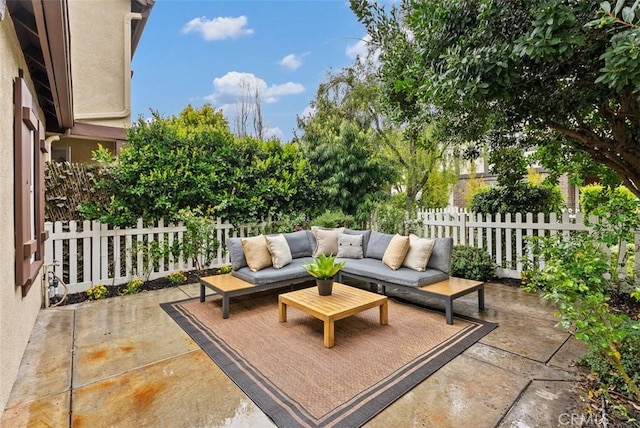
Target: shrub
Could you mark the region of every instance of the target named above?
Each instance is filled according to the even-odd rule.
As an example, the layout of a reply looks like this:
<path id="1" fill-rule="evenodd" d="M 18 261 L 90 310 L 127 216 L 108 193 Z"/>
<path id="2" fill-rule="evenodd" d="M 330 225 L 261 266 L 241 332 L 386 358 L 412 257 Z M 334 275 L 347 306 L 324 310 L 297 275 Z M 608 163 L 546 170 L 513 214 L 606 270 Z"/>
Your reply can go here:
<path id="1" fill-rule="evenodd" d="M 451 272 L 452 276 L 476 280 L 485 281 L 493 278 L 495 273 L 495 265 L 489 254 L 483 249 L 460 245 L 453 246 L 451 265 Z"/>
<path id="2" fill-rule="evenodd" d="M 527 287 L 531 290 L 542 290 L 545 298 L 553 301 L 558 309 L 557 314 L 560 318 L 559 326 L 573 331 L 577 339 L 584 341 L 590 352 L 590 366 L 595 367 L 610 366 L 613 370 L 606 373 L 600 373 L 606 383 L 610 379 L 623 381 L 627 391 L 638 400 L 640 396 L 640 389 L 633 373 L 628 373 L 624 360 L 628 357 L 637 360 L 637 351 L 627 357 L 622 344 L 630 335 L 631 330 L 640 330 L 640 322 L 631 320 L 626 314 L 612 311 L 608 302 L 610 298 L 607 292 L 611 287 L 604 275 L 609 268 L 608 260 L 602 246 L 602 236 L 596 230 L 593 235 L 585 232 L 572 235 L 570 240 L 564 240 L 561 234 L 545 237 L 531 237 L 530 244 L 536 257 L 541 257 L 546 262 L 539 268 L 534 268 L 527 274 L 528 282 Z"/>
<path id="3" fill-rule="evenodd" d="M 483 189 L 474 196 L 470 207 L 472 212 L 485 214 L 506 213 L 520 213 L 525 214 L 529 212 L 536 213 L 541 212 L 547 214 L 553 212 L 559 212 L 562 206 L 563 200 L 560 189 L 556 186 L 552 187 L 544 185 L 533 185 L 527 182 L 521 182 L 509 187 L 503 186 L 498 186 L 488 189 Z"/>
<path id="4" fill-rule="evenodd" d="M 89 300 L 96 300 L 101 299 L 107 297 L 108 293 L 108 292 L 107 288 L 103 285 L 102 284 L 98 284 L 89 288 L 86 292 Z"/>
<path id="5" fill-rule="evenodd" d="M 179 215 L 187 230 L 184 234 L 180 249 L 174 249 L 174 254 L 182 253 L 182 255 L 186 260 L 191 259 L 198 275 L 201 276 L 216 255 L 219 244 L 215 234 L 215 221 L 210 218 L 197 209 L 191 210 L 187 209 L 179 211 Z"/>
<path id="6" fill-rule="evenodd" d="M 375 209 L 375 221 L 377 230 L 384 233 L 389 233 L 393 234 L 397 233 L 402 234 L 415 233 L 417 224 L 408 219 L 415 217 L 415 213 L 410 213 L 406 211 L 406 194 L 402 193 L 393 196 L 386 201 L 376 204 Z"/>
<path id="7" fill-rule="evenodd" d="M 633 193 L 628 188 L 621 186 L 612 189 L 608 189 L 599 184 L 591 184 L 580 188 L 580 206 L 585 215 L 600 215 L 603 210 L 606 210 L 614 199 L 627 207 L 637 205 L 637 199 Z"/>
<path id="8" fill-rule="evenodd" d="M 608 246 L 612 256 L 612 262 L 610 266 L 612 281 L 619 293 L 621 289 L 620 272 L 620 264 L 613 261 L 618 260 L 619 248 L 623 242 L 634 244 L 634 232 L 640 228 L 640 219 L 639 215 L 640 207 L 638 199 L 626 188 L 622 186 L 612 189 L 592 184 L 581 189 L 580 201 L 586 213 L 596 215 L 597 219 L 593 225 L 589 219 L 584 222 L 592 227 L 600 242 Z M 629 244 L 630 250 L 627 256 L 627 264 L 633 266 L 633 259 L 629 258 L 635 250 L 634 246 Z"/>
<path id="9" fill-rule="evenodd" d="M 292 232 L 298 230 L 308 229 L 308 225 L 309 223 L 305 214 L 303 213 L 292 213 L 286 214 L 276 215 L 270 227 L 269 233 L 285 233 Z"/>
<path id="10" fill-rule="evenodd" d="M 138 269 L 138 265 L 134 262 L 129 273 L 132 276 L 138 276 L 147 281 L 149 280 L 151 273 L 158 270 L 160 266 L 160 261 L 169 256 L 171 251 L 166 241 L 162 243 L 154 240 L 150 240 L 144 236 L 140 236 L 139 239 L 132 242 L 132 247 L 128 250 L 135 261 L 138 255 L 141 255 L 143 261 L 141 270 Z"/>
<path id="11" fill-rule="evenodd" d="M 222 274 L 226 274 L 231 272 L 232 270 L 232 266 L 230 265 L 224 265 L 219 268 L 219 273 Z"/>
<path id="12" fill-rule="evenodd" d="M 135 279 L 130 281 L 126 284 L 126 287 L 122 290 L 121 294 L 135 294 L 139 292 L 144 283 L 141 279 Z"/>
<path id="13" fill-rule="evenodd" d="M 182 273 L 182 272 L 178 271 L 177 272 L 173 272 L 167 275 L 166 277 L 169 281 L 172 284 L 177 285 L 185 283 L 187 280 L 187 276 Z"/>
<path id="14" fill-rule="evenodd" d="M 625 334 L 618 347 L 621 357 L 621 363 L 628 376 L 633 380 L 636 385 L 640 385 L 640 358 L 637 357 L 640 355 L 640 330 L 633 328 L 633 324 L 630 323 L 623 326 Z M 593 373 L 597 373 L 601 382 L 610 386 L 614 386 L 616 390 L 622 391 L 631 396 L 633 392 L 623 378 L 609 361 L 601 358 L 602 357 L 593 350 L 589 350 L 580 360 L 580 364 L 588 367 Z"/>
<path id="15" fill-rule="evenodd" d="M 327 228 L 340 227 L 349 227 L 354 224 L 354 220 L 353 216 L 348 215 L 344 214 L 340 209 L 335 211 L 328 211 L 312 220 L 310 224 L 312 226 L 329 227 Z"/>

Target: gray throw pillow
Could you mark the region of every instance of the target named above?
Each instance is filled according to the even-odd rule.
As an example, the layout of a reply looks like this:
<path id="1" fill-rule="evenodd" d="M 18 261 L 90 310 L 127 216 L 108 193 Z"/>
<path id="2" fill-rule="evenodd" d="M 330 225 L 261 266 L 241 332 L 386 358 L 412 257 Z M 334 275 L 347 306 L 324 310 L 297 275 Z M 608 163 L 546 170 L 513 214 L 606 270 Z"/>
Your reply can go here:
<path id="1" fill-rule="evenodd" d="M 312 256 L 315 246 L 314 244 L 313 248 L 308 236 L 307 231 L 303 230 L 297 232 L 285 233 L 284 237 L 288 243 L 292 258 L 308 257 Z"/>
<path id="2" fill-rule="evenodd" d="M 338 247 L 337 258 L 347 258 L 358 259 L 363 258 L 363 249 L 362 247 L 363 235 L 359 235 L 340 234 L 338 237 Z"/>
<path id="3" fill-rule="evenodd" d="M 317 243 L 314 235 L 313 234 L 312 230 L 305 230 L 308 239 L 311 245 L 312 251 L 312 256 L 315 249 L 317 247 Z"/>
<path id="4" fill-rule="evenodd" d="M 363 257 L 367 252 L 367 245 L 370 238 L 371 232 L 371 230 L 359 230 L 345 229 L 344 233 L 350 235 L 362 235 L 362 241 Z"/>
<path id="5" fill-rule="evenodd" d="M 436 238 L 434 247 L 428 262 L 426 267 L 436 269 L 448 274 L 450 273 L 451 259 L 453 240 L 450 236 L 446 238 Z"/>
<path id="6" fill-rule="evenodd" d="M 390 242 L 394 235 L 372 231 L 370 236 L 365 254 L 366 258 L 375 258 L 381 261 L 387 248 Z"/>
<path id="7" fill-rule="evenodd" d="M 243 250 L 241 242 L 241 238 L 229 238 L 227 241 L 227 248 L 229 253 L 232 269 L 235 271 L 247 266 L 246 258 Z"/>

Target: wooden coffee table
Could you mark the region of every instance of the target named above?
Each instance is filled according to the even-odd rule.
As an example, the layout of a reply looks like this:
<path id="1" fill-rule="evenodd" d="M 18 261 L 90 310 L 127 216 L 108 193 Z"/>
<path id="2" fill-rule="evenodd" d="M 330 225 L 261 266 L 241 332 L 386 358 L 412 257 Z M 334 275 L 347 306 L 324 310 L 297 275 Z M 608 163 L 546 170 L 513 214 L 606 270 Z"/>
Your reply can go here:
<path id="1" fill-rule="evenodd" d="M 388 325 L 388 300 L 385 296 L 334 282 L 332 296 L 320 296 L 316 287 L 307 288 L 279 295 L 279 322 L 287 322 L 287 306 L 291 306 L 300 310 L 311 316 L 324 321 L 324 346 L 330 348 L 334 346 L 334 322 L 374 307 L 380 306 L 380 325 Z"/>

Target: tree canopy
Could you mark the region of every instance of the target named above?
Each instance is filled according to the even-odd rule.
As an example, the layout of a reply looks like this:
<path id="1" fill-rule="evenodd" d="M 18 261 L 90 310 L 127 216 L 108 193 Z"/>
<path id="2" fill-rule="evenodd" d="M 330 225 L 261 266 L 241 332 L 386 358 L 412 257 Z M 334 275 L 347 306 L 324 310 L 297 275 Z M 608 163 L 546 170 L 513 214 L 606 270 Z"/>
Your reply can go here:
<path id="1" fill-rule="evenodd" d="M 233 136 L 221 114 L 206 104 L 198 110 L 188 106 L 177 116 L 165 118 L 154 112 L 152 121 L 140 119 L 129 130 L 126 144 L 116 158 L 106 150 L 100 150 L 94 155 L 104 168 L 97 185 L 111 196 L 109 205 L 87 204 L 82 208 L 87 218 L 97 218 L 104 222 L 121 226 L 135 224 L 138 218 L 149 220 L 165 219 L 170 221 L 179 220 L 179 212 L 184 209 L 196 210 L 211 216 L 220 216 L 233 222 L 256 220 L 276 214 L 295 214 L 309 211 L 309 207 L 314 207 L 318 199 L 313 169 L 297 144 L 281 144 L 276 141 L 264 141 L 246 137 L 241 139 Z"/>
<path id="2" fill-rule="evenodd" d="M 496 146 L 519 144 L 524 147 L 564 147 L 563 152 L 568 157 L 585 152 L 593 160 L 616 171 L 626 186 L 640 197 L 640 106 L 638 95 L 640 88 L 640 31 L 635 25 L 638 2 L 620 0 L 614 5 L 583 0 L 439 0 L 424 2 L 405 0 L 389 9 L 374 1 L 351 0 L 351 7 L 380 50 L 381 72 L 387 102 L 404 118 L 419 116 L 433 109 L 451 112 L 459 119 L 451 121 L 452 130 L 462 124 L 472 140 L 489 142 Z"/>
<path id="3" fill-rule="evenodd" d="M 328 75 L 326 80 L 320 84 L 312 104 L 315 113 L 310 117 L 299 119 L 298 124 L 303 133 L 299 140 L 313 152 L 323 148 L 320 142 L 323 138 L 350 141 L 351 151 L 359 145 L 364 157 L 355 157 L 364 163 L 369 162 L 378 166 L 369 172 L 378 175 L 376 189 L 390 191 L 393 186 L 398 192 L 406 194 L 404 209 L 411 213 L 416 206 L 446 206 L 455 175 L 450 160 L 451 155 L 449 141 L 435 119 L 420 126 L 407 126 L 382 102 L 381 85 L 374 58 L 370 56 L 366 58 L 360 58 L 351 66 Z M 344 131 L 355 132 L 359 137 L 355 140 Z M 358 215 L 345 207 L 341 207 L 346 212 Z M 361 208 L 369 205 L 363 198 Z M 357 187 L 361 185 L 361 181 L 352 183 Z M 335 162 L 334 168 L 341 163 Z"/>

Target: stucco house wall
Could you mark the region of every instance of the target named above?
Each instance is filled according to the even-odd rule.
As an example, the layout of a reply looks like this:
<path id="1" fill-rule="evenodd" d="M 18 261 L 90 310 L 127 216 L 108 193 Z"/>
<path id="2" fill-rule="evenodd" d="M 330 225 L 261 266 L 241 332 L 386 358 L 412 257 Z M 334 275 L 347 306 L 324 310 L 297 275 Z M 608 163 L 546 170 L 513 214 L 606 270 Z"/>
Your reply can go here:
<path id="1" fill-rule="evenodd" d="M 131 0 L 90 0 L 70 0 L 68 6 L 70 33 L 83 36 L 71 38 L 71 63 L 73 86 L 74 118 L 78 122 L 109 126 L 121 127 L 130 126 L 130 95 L 125 96 L 125 86 L 130 84 L 131 72 L 130 64 L 131 50 L 125 53 L 125 39 L 131 40 L 131 25 L 125 23 L 125 19 L 131 11 Z"/>
<path id="2" fill-rule="evenodd" d="M 21 360 L 42 302 L 42 282 L 35 283 L 29 293 L 23 298 L 21 288 L 15 285 L 14 212 L 14 195 L 13 102 L 13 79 L 18 76 L 18 69 L 25 70 L 25 79 L 32 93 L 36 93 L 28 71 L 10 17 L 5 16 L 0 23 L 0 94 L 9 94 L 9 96 L 0 96 L 0 202 L 0 255 L 0 338 L 0 407 L 4 409 L 16 378 Z M 42 112 L 38 106 L 37 112 L 40 120 L 45 121 Z"/>
<path id="3" fill-rule="evenodd" d="M 52 147 L 61 149 L 56 153 L 68 153 L 68 161 L 75 163 L 92 163 L 92 153 L 101 145 L 115 154 L 126 138 L 126 130 L 131 124 L 131 61 L 132 57 L 153 4 L 153 0 L 67 0 L 70 34 L 80 34 L 80 37 L 71 37 L 70 43 L 74 114 L 74 127 L 58 141 L 54 142 Z"/>

